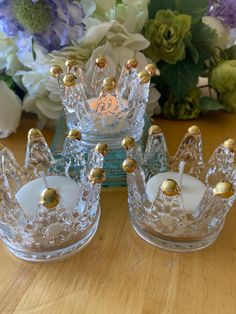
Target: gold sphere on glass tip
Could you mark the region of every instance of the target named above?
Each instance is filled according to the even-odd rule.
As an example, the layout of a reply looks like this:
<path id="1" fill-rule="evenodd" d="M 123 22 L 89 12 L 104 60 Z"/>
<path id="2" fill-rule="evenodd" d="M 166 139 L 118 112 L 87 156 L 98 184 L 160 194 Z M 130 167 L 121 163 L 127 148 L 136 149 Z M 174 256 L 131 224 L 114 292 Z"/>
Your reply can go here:
<path id="1" fill-rule="evenodd" d="M 40 130 L 36 128 L 33 128 L 29 130 L 28 133 L 28 139 L 34 139 L 38 138 L 43 137 L 43 136 Z"/>
<path id="2" fill-rule="evenodd" d="M 112 91 L 116 89 L 117 85 L 116 79 L 112 76 L 110 76 L 106 77 L 103 81 L 102 88 L 106 89 L 104 90 Z"/>
<path id="3" fill-rule="evenodd" d="M 65 66 L 69 68 L 70 69 L 74 66 L 75 66 L 79 63 L 74 59 L 69 59 L 65 61 Z"/>
<path id="4" fill-rule="evenodd" d="M 81 138 L 81 132 L 79 130 L 75 129 L 71 130 L 70 131 L 68 134 L 68 138 L 72 139 L 73 140 L 79 140 L 80 142 Z"/>
<path id="5" fill-rule="evenodd" d="M 101 56 L 95 59 L 97 60 L 95 61 L 96 65 L 100 68 L 104 68 L 105 67 L 107 63 L 106 60 L 103 56 Z"/>
<path id="6" fill-rule="evenodd" d="M 180 194 L 180 190 L 178 185 L 176 181 L 171 179 L 168 179 L 164 181 L 161 185 L 161 191 L 167 196 L 173 196 L 178 195 Z"/>
<path id="7" fill-rule="evenodd" d="M 228 149 L 232 152 L 236 152 L 236 147 L 235 140 L 233 138 L 229 138 L 225 140 L 223 144 L 224 147 Z"/>
<path id="8" fill-rule="evenodd" d="M 138 168 L 137 164 L 135 160 L 130 158 L 127 158 L 127 159 L 123 161 L 122 165 L 122 169 L 127 173 L 132 173 Z"/>
<path id="9" fill-rule="evenodd" d="M 96 151 L 102 155 L 105 156 L 108 154 L 108 145 L 105 143 L 98 143 L 95 147 L 95 151 Z"/>
<path id="10" fill-rule="evenodd" d="M 140 80 L 140 82 L 142 85 L 147 83 L 150 82 L 151 78 L 150 73 L 149 75 L 148 71 L 144 70 L 145 71 L 141 71 L 138 75 L 138 76 Z"/>
<path id="11" fill-rule="evenodd" d="M 60 199 L 60 197 L 58 193 L 55 189 L 49 188 L 47 188 L 41 193 L 40 198 L 40 204 L 45 207 L 49 209 L 55 208 L 59 203 Z"/>
<path id="12" fill-rule="evenodd" d="M 64 73 L 63 72 L 62 68 L 58 65 L 55 65 L 51 67 L 50 70 L 50 74 L 55 78 L 57 78 L 60 74 Z"/>
<path id="13" fill-rule="evenodd" d="M 222 198 L 229 198 L 234 195 L 234 189 L 233 185 L 229 182 L 225 181 L 220 181 L 222 182 L 217 183 L 213 191 L 214 195 L 218 196 Z"/>
<path id="14" fill-rule="evenodd" d="M 132 137 L 127 136 L 127 137 L 124 138 L 121 143 L 122 147 L 127 150 L 134 147 L 136 143 L 135 142 L 134 138 Z"/>
<path id="15" fill-rule="evenodd" d="M 157 72 L 157 68 L 155 64 L 148 64 L 145 68 L 145 70 L 149 73 L 151 77 L 155 76 Z"/>
<path id="16" fill-rule="evenodd" d="M 200 128 L 196 125 L 192 125 L 194 126 L 189 127 L 187 132 L 191 135 L 196 135 L 200 134 Z"/>
<path id="17" fill-rule="evenodd" d="M 125 67 L 126 67 L 127 70 L 130 70 L 137 67 L 138 63 L 136 59 L 134 58 L 130 58 L 126 63 Z"/>
<path id="18" fill-rule="evenodd" d="M 150 136 L 153 135 L 157 135 L 161 133 L 162 133 L 162 131 L 160 127 L 161 126 L 156 125 L 152 125 L 149 129 L 148 132 Z"/>
<path id="19" fill-rule="evenodd" d="M 98 183 L 102 183 L 106 180 L 105 171 L 101 168 L 92 168 L 90 172 L 88 177 L 89 181 L 93 183 L 94 184 Z"/>
<path id="20" fill-rule="evenodd" d="M 72 73 L 68 73 L 64 76 L 63 81 L 64 85 L 68 87 L 72 87 L 75 86 L 76 82 L 76 76 Z"/>

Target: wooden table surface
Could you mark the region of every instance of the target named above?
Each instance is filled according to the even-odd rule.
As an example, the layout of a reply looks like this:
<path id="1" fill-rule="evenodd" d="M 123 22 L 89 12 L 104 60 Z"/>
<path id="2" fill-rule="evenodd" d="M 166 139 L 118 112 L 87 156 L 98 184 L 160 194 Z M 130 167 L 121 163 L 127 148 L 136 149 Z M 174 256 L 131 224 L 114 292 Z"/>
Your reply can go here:
<path id="1" fill-rule="evenodd" d="M 191 253 L 173 253 L 159 249 L 145 242 L 133 231 L 128 218 L 127 197 L 126 188 L 103 189 L 101 200 L 102 214 L 99 228 L 94 238 L 88 246 L 76 255 L 63 261 L 45 264 L 37 264 L 21 261 L 10 255 L 0 243 L 0 313 L 32 313 L 125 314 L 236 314 L 236 205 L 231 211 L 226 220 L 225 227 L 218 240 L 210 247 L 202 251 Z M 204 142 L 205 156 L 209 157 L 215 147 L 229 137 L 236 137 L 236 115 L 221 113 L 213 113 L 194 122 L 201 127 Z M 10 137 L 2 142 L 14 152 L 19 161 L 23 162 L 26 140 L 26 135 L 29 128 L 35 126 L 35 121 L 28 117 L 23 119 L 17 134 Z M 193 123 L 189 122 L 175 122 L 158 118 L 157 122 L 165 132 L 171 154 L 176 149 L 186 129 Z M 46 138 L 50 141 L 52 137 L 52 131 L 44 131 Z"/>

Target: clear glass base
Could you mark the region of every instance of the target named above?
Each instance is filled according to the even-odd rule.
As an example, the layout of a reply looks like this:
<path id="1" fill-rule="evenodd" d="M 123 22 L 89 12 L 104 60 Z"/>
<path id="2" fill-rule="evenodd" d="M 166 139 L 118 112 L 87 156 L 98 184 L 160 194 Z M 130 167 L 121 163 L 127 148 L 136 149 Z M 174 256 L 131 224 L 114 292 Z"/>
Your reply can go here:
<path id="1" fill-rule="evenodd" d="M 58 248 L 50 250 L 40 251 L 35 252 L 31 251 L 26 251 L 20 250 L 18 247 L 17 249 L 11 246 L 9 246 L 6 242 L 5 244 L 10 252 L 16 257 L 26 261 L 35 262 L 48 262 L 60 260 L 68 257 L 75 254 L 86 246 L 87 246 L 94 236 L 97 230 L 99 224 L 100 214 L 100 208 L 97 217 L 97 219 L 92 226 L 88 231 L 82 238 L 78 234 L 77 241 L 73 243 L 71 243 L 67 246 L 63 246 L 62 248 Z M 79 241 L 78 239 L 79 236 Z"/>
<path id="2" fill-rule="evenodd" d="M 109 148 L 109 152 L 104 161 L 104 169 L 106 173 L 106 182 L 102 185 L 107 187 L 114 186 L 126 186 L 127 184 L 126 174 L 122 169 L 122 163 L 126 158 L 126 154 L 124 150 L 121 146 L 121 142 L 125 136 L 129 136 L 133 134 L 128 134 L 124 132 L 120 132 L 119 134 L 99 135 L 94 132 L 94 134 L 87 134 L 82 132 L 82 137 L 84 134 L 84 139 L 82 139 L 82 143 L 86 151 L 94 147 L 99 142 L 103 142 L 107 144 Z M 64 114 L 63 113 L 59 121 L 53 140 L 52 147 L 52 151 L 57 153 L 59 157 L 62 150 L 65 138 L 68 133 Z M 148 135 L 148 130 L 151 124 L 146 115 L 145 118 L 145 124 L 141 134 L 136 134 L 136 140 L 145 148 Z"/>
<path id="3" fill-rule="evenodd" d="M 131 217 L 131 223 L 133 227 L 136 232 L 142 239 L 151 244 L 159 248 L 164 249 L 169 251 L 180 252 L 188 252 L 197 251 L 205 248 L 209 246 L 216 240 L 219 235 L 220 231 L 210 236 L 202 238 L 185 238 L 187 239 L 181 238 L 176 238 L 163 235 L 155 232 L 150 229 L 145 229 L 140 227 Z"/>

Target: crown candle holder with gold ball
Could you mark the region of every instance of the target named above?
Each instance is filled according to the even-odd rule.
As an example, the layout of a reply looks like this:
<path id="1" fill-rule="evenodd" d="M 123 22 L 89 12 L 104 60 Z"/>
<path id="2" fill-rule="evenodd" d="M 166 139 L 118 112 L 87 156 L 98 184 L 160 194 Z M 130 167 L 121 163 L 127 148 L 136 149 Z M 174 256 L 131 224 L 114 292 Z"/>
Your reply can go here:
<path id="1" fill-rule="evenodd" d="M 174 157 L 169 155 L 164 135 L 160 127 L 155 125 L 150 127 L 148 139 L 144 155 L 140 157 L 139 144 L 128 138 L 121 143 L 126 150 L 127 159 L 123 163 L 123 169 L 127 173 L 129 213 L 132 226 L 141 238 L 158 247 L 175 251 L 192 251 L 201 249 L 208 246 L 214 242 L 223 228 L 226 216 L 236 197 L 235 189 L 236 185 L 236 167 L 234 163 L 235 151 L 236 151 L 234 139 L 228 139 L 216 149 L 208 162 L 204 162 L 202 151 L 202 141 L 200 129 L 196 126 L 189 127 Z"/>
<path id="2" fill-rule="evenodd" d="M 145 112 L 146 104 L 148 100 L 151 77 L 156 74 L 156 68 L 154 64 L 147 65 L 145 70 L 138 73 L 137 68 L 138 65 L 136 59 L 132 58 L 123 66 L 120 77 L 118 81 L 113 77 L 109 75 L 109 70 L 107 62 L 104 57 L 98 57 L 96 61 L 91 85 L 86 85 L 82 72 L 75 60 L 67 60 L 65 74 L 59 66 L 52 66 L 51 73 L 53 77 L 57 78 L 59 87 L 60 94 L 66 118 L 66 125 L 67 129 L 79 129 L 83 134 L 82 144 L 86 152 L 98 142 L 106 142 L 109 146 L 109 153 L 105 158 L 104 168 L 106 172 L 107 179 L 105 184 L 109 186 L 116 185 L 126 185 L 126 178 L 121 168 L 121 164 L 125 156 L 124 152 L 120 147 L 121 140 L 126 136 L 132 136 L 138 142 L 143 143 L 148 128 L 150 124 L 146 117 Z M 65 131 L 63 127 L 63 122 L 61 121 L 56 132 L 53 147 L 53 151 L 61 151 Z"/>
<path id="3" fill-rule="evenodd" d="M 105 179 L 103 167 L 104 156 L 103 154 L 104 144 L 99 144 L 90 151 L 86 161 L 81 142 L 81 135 L 79 130 L 71 130 L 66 139 L 60 157 L 55 159 L 48 146 L 41 132 L 37 129 L 31 129 L 28 134 L 28 140 L 26 152 L 25 163 L 23 167 L 19 165 L 11 151 L 0 143 L 0 238 L 12 254 L 24 260 L 33 261 L 48 261 L 60 259 L 75 253 L 88 244 L 95 234 L 98 227 L 100 215 L 100 207 L 99 202 L 101 185 Z"/>

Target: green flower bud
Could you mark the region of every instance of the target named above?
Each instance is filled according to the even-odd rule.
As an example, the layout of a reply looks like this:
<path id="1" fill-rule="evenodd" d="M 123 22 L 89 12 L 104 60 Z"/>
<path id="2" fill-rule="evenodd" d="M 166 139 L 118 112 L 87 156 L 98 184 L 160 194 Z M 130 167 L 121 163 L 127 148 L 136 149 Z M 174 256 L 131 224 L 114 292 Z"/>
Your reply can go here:
<path id="1" fill-rule="evenodd" d="M 195 88 L 190 91 L 189 95 L 188 95 L 184 98 L 178 101 L 175 97 L 171 96 L 165 103 L 163 109 L 163 114 L 166 118 L 173 119 L 183 120 L 194 119 L 198 118 L 198 117 L 200 113 L 200 102 L 199 104 L 200 96 L 201 94 L 199 89 Z"/>
<path id="2" fill-rule="evenodd" d="M 225 109 L 229 112 L 236 112 L 236 87 L 233 91 L 225 93 L 223 93 L 220 95 L 220 99 L 219 99 L 221 103 L 225 106 Z"/>
<path id="3" fill-rule="evenodd" d="M 170 10 L 161 10 L 156 13 L 155 19 L 149 20 L 146 24 L 144 30 L 144 34 L 146 38 L 150 41 L 150 45 L 145 51 L 148 57 L 150 57 L 153 61 L 158 62 L 159 60 L 163 60 L 170 64 L 174 64 L 178 61 L 184 60 L 185 56 L 185 39 L 191 36 L 190 28 L 191 30 L 192 17 L 189 15 L 179 14 L 174 12 Z"/>
<path id="4" fill-rule="evenodd" d="M 210 84 L 217 92 L 221 93 L 225 93 L 233 91 L 236 87 L 236 60 L 230 60 L 219 63 L 214 69 L 213 69 L 210 75 Z"/>
<path id="5" fill-rule="evenodd" d="M 14 2 L 14 13 L 17 20 L 23 27 L 31 33 L 41 33 L 47 30 L 48 27 L 51 21 L 51 18 L 50 9 L 46 3 L 42 0 L 38 0 L 37 2 L 33 3 L 32 0 L 13 0 Z"/>

